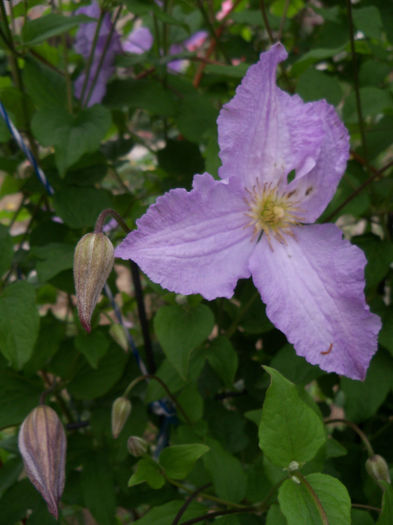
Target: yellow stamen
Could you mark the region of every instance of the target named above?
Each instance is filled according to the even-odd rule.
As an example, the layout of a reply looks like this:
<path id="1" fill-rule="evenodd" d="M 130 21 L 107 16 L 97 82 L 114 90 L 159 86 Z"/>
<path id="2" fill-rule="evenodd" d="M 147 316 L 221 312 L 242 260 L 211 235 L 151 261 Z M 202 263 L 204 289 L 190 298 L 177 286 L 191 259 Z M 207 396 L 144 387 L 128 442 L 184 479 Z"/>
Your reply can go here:
<path id="1" fill-rule="evenodd" d="M 297 201 L 293 200 L 294 192 L 287 193 L 274 186 L 270 183 L 265 183 L 262 188 L 258 181 L 251 191 L 247 189 L 248 197 L 245 199 L 248 206 L 248 211 L 246 214 L 251 220 L 248 226 L 253 226 L 254 230 L 254 237 L 258 237 L 262 233 L 266 234 L 270 247 L 272 236 L 282 244 L 286 243 L 285 236 L 294 236 L 292 228 L 305 220 L 300 216 L 301 210 Z"/>

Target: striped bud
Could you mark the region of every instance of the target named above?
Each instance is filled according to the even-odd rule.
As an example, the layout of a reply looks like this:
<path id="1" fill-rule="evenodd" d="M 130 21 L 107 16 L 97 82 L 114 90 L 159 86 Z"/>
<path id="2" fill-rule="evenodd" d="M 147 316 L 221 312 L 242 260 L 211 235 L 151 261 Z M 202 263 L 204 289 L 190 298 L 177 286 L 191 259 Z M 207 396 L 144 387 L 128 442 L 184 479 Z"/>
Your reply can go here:
<path id="1" fill-rule="evenodd" d="M 46 502 L 50 513 L 58 519 L 58 505 L 64 488 L 65 476 L 66 438 L 64 429 L 55 411 L 46 405 L 40 405 L 31 411 L 21 425 L 18 438 L 18 446 L 23 459 L 26 473 L 35 488 L 39 491 Z"/>
<path id="2" fill-rule="evenodd" d="M 366 460 L 366 469 L 369 475 L 379 484 L 380 481 L 384 481 L 390 484 L 391 482 L 389 468 L 385 460 L 382 456 L 376 454 Z M 381 485 L 382 489 L 384 487 Z"/>
<path id="3" fill-rule="evenodd" d="M 130 454 L 135 457 L 139 457 L 143 455 L 147 452 L 148 447 L 148 443 L 143 438 L 136 436 L 130 436 L 128 439 L 127 443 L 127 447 Z"/>
<path id="4" fill-rule="evenodd" d="M 112 426 L 112 434 L 115 439 L 118 437 L 131 411 L 132 406 L 130 401 L 124 397 L 119 397 L 113 402 L 112 409 L 112 416 L 111 420 Z"/>
<path id="5" fill-rule="evenodd" d="M 112 269 L 114 261 L 114 249 L 112 244 L 108 237 L 102 233 L 90 233 L 83 236 L 78 243 L 75 249 L 74 256 L 74 280 L 76 292 L 78 313 L 82 326 L 89 332 L 91 331 L 90 320 L 99 296 L 108 277 Z"/>

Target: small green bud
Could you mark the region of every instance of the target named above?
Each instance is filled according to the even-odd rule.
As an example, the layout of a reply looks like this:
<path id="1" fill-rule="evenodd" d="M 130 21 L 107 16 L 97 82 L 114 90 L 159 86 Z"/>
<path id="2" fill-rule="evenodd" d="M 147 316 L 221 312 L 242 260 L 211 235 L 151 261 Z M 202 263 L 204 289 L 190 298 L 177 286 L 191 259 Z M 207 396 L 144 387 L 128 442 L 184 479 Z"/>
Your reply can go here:
<path id="1" fill-rule="evenodd" d="M 148 447 L 148 443 L 143 438 L 136 436 L 130 436 L 128 439 L 127 443 L 127 447 L 130 454 L 135 457 L 139 457 L 144 455 L 147 451 Z"/>
<path id="2" fill-rule="evenodd" d="M 112 269 L 114 261 L 114 249 L 112 244 L 108 237 L 102 233 L 90 233 L 83 236 L 78 243 L 75 249 L 74 256 L 74 280 L 76 292 L 78 313 L 82 326 L 89 332 L 91 331 L 90 320 L 99 296 L 106 281 Z"/>
<path id="3" fill-rule="evenodd" d="M 53 409 L 45 405 L 40 405 L 31 411 L 22 424 L 19 432 L 18 441 L 19 450 L 23 458 L 26 473 L 35 488 L 39 491 L 46 502 L 50 513 L 58 519 L 58 505 L 64 488 L 65 478 L 66 436 L 59 418 Z"/>
<path id="4" fill-rule="evenodd" d="M 130 401 L 124 397 L 119 397 L 113 402 L 112 409 L 112 416 L 111 420 L 112 424 L 112 434 L 115 439 L 118 437 L 131 411 L 132 406 Z"/>
<path id="5" fill-rule="evenodd" d="M 384 481 L 390 484 L 391 480 L 388 466 L 385 460 L 382 456 L 378 455 L 374 455 L 366 460 L 366 469 L 369 475 L 379 484 L 380 481 Z"/>

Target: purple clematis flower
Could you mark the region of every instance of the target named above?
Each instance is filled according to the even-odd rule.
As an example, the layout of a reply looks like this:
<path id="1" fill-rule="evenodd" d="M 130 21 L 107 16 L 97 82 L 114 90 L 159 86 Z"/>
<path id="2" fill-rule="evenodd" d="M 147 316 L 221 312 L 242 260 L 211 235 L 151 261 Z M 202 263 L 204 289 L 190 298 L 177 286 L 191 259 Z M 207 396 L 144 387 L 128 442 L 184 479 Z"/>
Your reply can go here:
<path id="1" fill-rule="evenodd" d="M 150 50 L 153 44 L 153 36 L 148 28 L 140 26 L 139 28 L 133 29 L 127 38 L 123 45 L 124 51 L 135 54 L 141 54 L 145 52 Z"/>
<path id="2" fill-rule="evenodd" d="M 312 224 L 321 214 L 331 199 L 344 172 L 349 154 L 349 139 L 347 131 L 334 110 L 325 100 L 305 104 L 297 95 L 291 96 L 279 89 L 275 82 L 277 64 L 288 57 L 284 47 L 279 43 L 260 56 L 260 61 L 249 69 L 233 99 L 223 107 L 218 119 L 221 165 L 219 182 L 207 173 L 195 176 L 192 191 L 174 189 L 159 198 L 137 222 L 138 229 L 130 233 L 114 252 L 117 257 L 134 260 L 151 279 L 169 290 L 184 294 L 200 293 L 208 300 L 220 297 L 232 297 L 238 279 L 251 276 L 265 303 L 267 315 L 273 324 L 286 335 L 298 354 L 327 371 L 345 375 L 354 379 L 364 379 L 370 360 L 377 348 L 377 336 L 381 325 L 379 317 L 370 312 L 364 297 L 364 270 L 366 259 L 362 251 L 342 238 L 342 232 L 333 224 Z M 295 171 L 295 178 L 287 177 Z"/>
<path id="3" fill-rule="evenodd" d="M 190 37 L 183 42 L 171 45 L 169 51 L 169 55 L 173 55 L 181 53 L 187 51 L 193 52 L 198 50 L 204 43 L 208 37 L 208 33 L 204 30 L 200 30 L 195 33 Z M 167 63 L 167 68 L 171 71 L 177 73 L 181 72 L 188 64 L 188 60 L 181 59 L 177 59 Z"/>
<path id="4" fill-rule="evenodd" d="M 104 50 L 107 45 L 106 52 L 94 87 L 88 101 L 87 106 L 100 103 L 105 95 L 107 83 L 115 71 L 114 63 L 116 55 L 122 52 L 119 33 L 113 31 L 109 44 L 106 44 L 112 30 L 112 22 L 109 13 L 106 13 L 103 18 L 98 37 L 92 63 L 90 70 L 85 96 L 87 96 L 94 80 Z M 90 22 L 81 25 L 76 35 L 75 43 L 74 47 L 76 52 L 83 56 L 87 61 L 90 54 L 97 26 L 97 22 Z M 95 0 L 88 6 L 82 7 L 75 11 L 76 14 L 84 14 L 98 20 L 100 13 L 100 6 Z M 76 80 L 74 86 L 74 91 L 77 98 L 81 97 L 86 75 L 83 71 Z"/>

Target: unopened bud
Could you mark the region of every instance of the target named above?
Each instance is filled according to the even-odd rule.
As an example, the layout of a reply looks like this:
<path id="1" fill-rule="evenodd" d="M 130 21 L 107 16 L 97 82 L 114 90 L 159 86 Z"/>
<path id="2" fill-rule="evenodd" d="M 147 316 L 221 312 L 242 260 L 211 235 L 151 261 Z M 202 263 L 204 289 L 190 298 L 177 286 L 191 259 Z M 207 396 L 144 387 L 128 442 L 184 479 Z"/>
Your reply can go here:
<path id="1" fill-rule="evenodd" d="M 34 409 L 24 420 L 19 432 L 18 443 L 19 449 L 23 459 L 26 473 L 32 483 L 46 501 L 50 513 L 58 519 L 58 505 L 64 488 L 65 476 L 66 438 L 64 430 L 59 418 L 53 409 L 43 404 Z"/>
<path id="2" fill-rule="evenodd" d="M 127 443 L 127 447 L 130 454 L 135 457 L 139 457 L 143 455 L 147 452 L 148 447 L 148 443 L 142 438 L 137 436 L 130 436 L 128 439 Z"/>
<path id="3" fill-rule="evenodd" d="M 74 258 L 74 279 L 76 292 L 78 313 L 82 325 L 89 333 L 91 329 L 90 320 L 99 296 L 106 281 L 112 269 L 114 261 L 114 249 L 112 244 L 108 237 L 102 233 L 90 233 L 83 236 L 78 243 L 75 249 Z"/>
<path id="4" fill-rule="evenodd" d="M 390 484 L 391 480 L 388 466 L 385 460 L 382 456 L 378 455 L 374 455 L 366 460 L 366 469 L 369 475 L 379 484 L 380 481 L 384 481 Z"/>
<path id="5" fill-rule="evenodd" d="M 112 424 L 112 434 L 115 439 L 118 437 L 131 411 L 132 404 L 127 398 L 123 397 L 119 397 L 113 402 L 112 409 L 112 416 L 111 420 Z"/>

